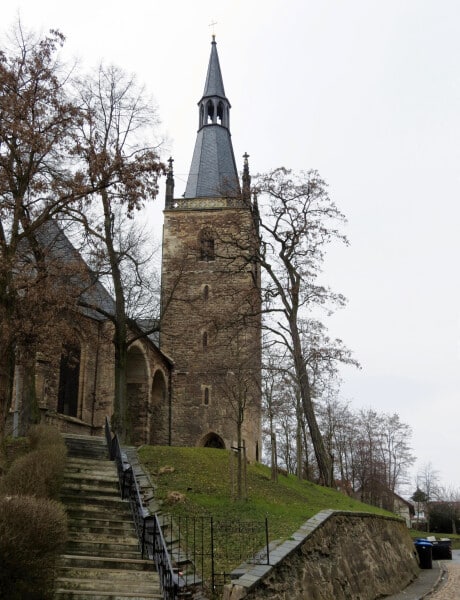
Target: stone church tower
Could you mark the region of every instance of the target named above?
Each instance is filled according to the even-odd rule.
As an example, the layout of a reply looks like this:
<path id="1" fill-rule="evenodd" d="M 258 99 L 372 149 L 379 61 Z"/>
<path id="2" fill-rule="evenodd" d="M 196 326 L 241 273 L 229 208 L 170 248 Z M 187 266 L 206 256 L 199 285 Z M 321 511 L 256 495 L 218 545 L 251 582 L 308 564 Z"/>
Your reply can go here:
<path id="1" fill-rule="evenodd" d="M 170 407 L 171 445 L 206 446 L 228 448 L 244 447 L 249 460 L 258 460 L 260 452 L 260 403 L 261 351 L 259 269 L 254 260 L 255 228 L 249 187 L 250 183 L 248 156 L 244 157 L 243 182 L 240 186 L 232 145 L 230 130 L 230 104 L 225 92 L 214 35 L 203 96 L 199 102 L 199 125 L 194 153 L 184 196 L 174 199 L 174 182 L 171 159 L 167 180 L 164 219 L 162 271 L 162 311 L 160 348 L 173 362 Z"/>

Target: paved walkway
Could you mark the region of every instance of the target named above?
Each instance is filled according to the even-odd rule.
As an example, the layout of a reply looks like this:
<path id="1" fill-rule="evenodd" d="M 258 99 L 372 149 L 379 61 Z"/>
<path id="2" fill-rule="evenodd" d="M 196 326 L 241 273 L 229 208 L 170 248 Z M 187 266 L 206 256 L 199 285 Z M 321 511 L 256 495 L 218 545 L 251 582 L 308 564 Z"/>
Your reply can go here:
<path id="1" fill-rule="evenodd" d="M 433 593 L 428 595 L 429 600 L 460 600 L 460 560 L 456 561 L 442 561 L 442 566 L 446 569 L 442 577 L 439 585 Z"/>
<path id="2" fill-rule="evenodd" d="M 421 570 L 419 575 L 416 580 L 400 593 L 386 598 L 385 600 L 460 600 L 460 550 L 453 550 L 453 560 L 441 561 L 433 561 L 433 569 L 427 569 Z"/>

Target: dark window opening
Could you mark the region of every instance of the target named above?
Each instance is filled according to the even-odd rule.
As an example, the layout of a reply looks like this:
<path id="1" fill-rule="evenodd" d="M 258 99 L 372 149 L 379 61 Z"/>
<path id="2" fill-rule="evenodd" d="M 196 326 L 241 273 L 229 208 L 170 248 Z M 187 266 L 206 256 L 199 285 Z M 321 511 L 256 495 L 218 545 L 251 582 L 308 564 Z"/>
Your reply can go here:
<path id="1" fill-rule="evenodd" d="M 215 251 L 214 238 L 212 234 L 208 229 L 202 232 L 200 240 L 200 260 L 207 261 L 211 261 L 215 260 Z"/>
<path id="2" fill-rule="evenodd" d="M 212 124 L 214 121 L 214 106 L 212 102 L 210 100 L 207 104 L 207 122 L 208 124 Z"/>
<path id="3" fill-rule="evenodd" d="M 202 337 L 202 341 L 203 349 L 206 349 L 208 345 L 208 336 L 207 332 L 204 332 Z"/>
<path id="4" fill-rule="evenodd" d="M 209 405 L 210 393 L 210 391 L 208 387 L 207 386 L 204 390 L 204 397 L 203 401 L 205 406 Z"/>
<path id="5" fill-rule="evenodd" d="M 222 125 L 224 114 L 224 106 L 222 102 L 219 102 L 217 110 L 217 117 L 220 125 L 221 123 Z"/>
<path id="6" fill-rule="evenodd" d="M 205 285 L 203 291 L 203 298 L 206 302 L 209 298 L 209 286 L 207 285 Z"/>
<path id="7" fill-rule="evenodd" d="M 78 405 L 79 380 L 80 366 L 80 358 L 81 354 L 79 346 L 75 344 L 69 345 L 64 346 L 60 362 L 59 386 L 58 391 L 58 405 L 57 409 L 59 413 L 70 416 L 77 417 Z"/>

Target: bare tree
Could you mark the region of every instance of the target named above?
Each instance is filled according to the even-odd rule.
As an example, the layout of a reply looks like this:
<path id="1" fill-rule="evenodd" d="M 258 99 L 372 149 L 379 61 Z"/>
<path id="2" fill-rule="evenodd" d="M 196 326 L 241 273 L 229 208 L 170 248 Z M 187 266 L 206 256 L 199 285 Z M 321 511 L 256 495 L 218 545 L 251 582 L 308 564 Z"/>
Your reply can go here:
<path id="1" fill-rule="evenodd" d="M 309 332 L 302 324 L 302 316 L 323 306 L 327 306 L 329 311 L 333 305 L 341 305 L 345 302 L 343 296 L 335 294 L 320 282 L 319 276 L 322 270 L 326 246 L 333 241 L 347 241 L 337 227 L 344 222 L 344 217 L 329 197 L 325 183 L 315 171 L 295 175 L 283 168 L 258 177 L 255 187 L 258 203 L 253 210 L 259 238 L 255 251 L 257 255 L 256 260 L 264 271 L 263 297 L 271 314 L 271 321 L 264 324 L 290 353 L 299 390 L 303 412 L 309 429 L 321 478 L 325 485 L 333 486 L 332 462 L 317 422 L 314 405 L 312 384 L 306 361 L 308 350 L 302 342 L 302 337 Z"/>
<path id="2" fill-rule="evenodd" d="M 430 530 L 430 502 L 436 499 L 439 493 L 440 486 L 439 481 L 439 473 L 430 462 L 423 464 L 419 471 L 417 473 L 417 489 L 420 489 L 425 495 L 425 515 L 427 523 L 427 529 Z"/>
<path id="3" fill-rule="evenodd" d="M 81 161 L 85 182 L 92 192 L 90 203 L 82 202 L 77 213 L 72 207 L 70 217 L 84 224 L 85 232 L 99 263 L 108 272 L 115 301 L 115 313 L 103 315 L 113 322 L 115 355 L 115 390 L 113 424 L 116 431 L 125 439 L 129 438 L 126 398 L 126 373 L 128 348 L 131 341 L 128 336 L 128 317 L 133 278 L 138 293 L 146 280 L 142 278 L 141 267 L 147 263 L 139 252 L 140 238 L 132 229 L 126 230 L 123 226 L 123 215 L 132 218 L 134 212 L 141 209 L 146 201 L 152 200 L 158 193 L 158 179 L 165 169 L 159 158 L 156 145 L 151 137 L 157 121 L 155 112 L 143 89 L 138 87 L 133 77 L 127 75 L 115 67 L 100 66 L 96 75 L 79 81 L 78 91 L 84 117 L 76 137 L 76 148 Z"/>
<path id="4" fill-rule="evenodd" d="M 19 350 L 25 373 L 31 375 L 39 332 L 38 323 L 46 328 L 47 318 L 38 318 L 39 312 L 47 312 L 60 295 L 56 293 L 57 280 L 50 286 L 50 263 L 39 237 L 39 231 L 66 206 L 85 193 L 80 176 L 72 160 L 72 134 L 80 116 L 80 110 L 70 98 L 66 88 L 67 78 L 59 62 L 59 49 L 65 41 L 63 35 L 56 30 L 42 37 L 26 33 L 18 22 L 0 54 L 0 337 L 0 440 L 3 435 L 7 409 L 11 397 L 13 368 Z M 33 395 L 32 377 L 24 387 Z"/>

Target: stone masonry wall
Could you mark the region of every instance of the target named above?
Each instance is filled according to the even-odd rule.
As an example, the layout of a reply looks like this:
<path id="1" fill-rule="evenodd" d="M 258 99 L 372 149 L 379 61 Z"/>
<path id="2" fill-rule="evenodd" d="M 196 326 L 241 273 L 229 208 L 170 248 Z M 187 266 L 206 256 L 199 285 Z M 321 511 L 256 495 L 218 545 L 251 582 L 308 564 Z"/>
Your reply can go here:
<path id="1" fill-rule="evenodd" d="M 260 373 L 261 369 L 260 304 L 259 291 L 255 285 L 254 265 L 243 256 L 253 236 L 253 221 L 248 207 L 228 205 L 224 198 L 188 200 L 182 204 L 188 207 L 165 210 L 164 223 L 162 269 L 162 318 L 160 342 L 160 349 L 175 362 L 172 377 L 172 445 L 194 446 L 205 444 L 210 434 L 218 436 L 226 449 L 237 445 L 237 428 L 238 410 L 244 401 L 245 410 L 242 435 L 248 459 L 253 460 L 257 457 L 260 446 Z M 203 232 L 208 232 L 213 241 L 214 255 L 212 260 L 203 259 L 200 240 Z"/>
<path id="2" fill-rule="evenodd" d="M 419 573 L 411 538 L 404 522 L 398 519 L 363 513 L 339 512 L 326 509 L 308 521 L 287 541 L 270 553 L 270 565 L 256 565 L 241 577 L 225 587 L 223 600 L 249 600 L 267 598 L 274 600 L 374 600 L 403 590 Z"/>

